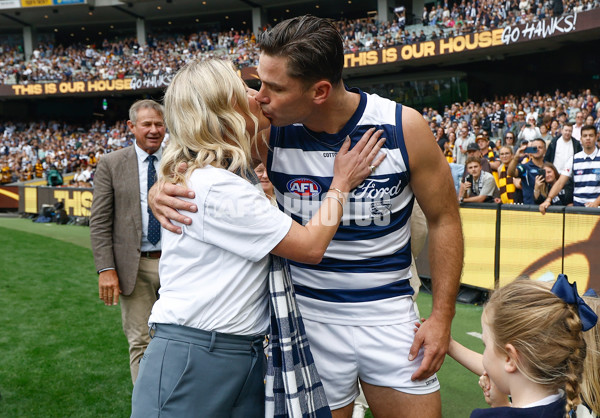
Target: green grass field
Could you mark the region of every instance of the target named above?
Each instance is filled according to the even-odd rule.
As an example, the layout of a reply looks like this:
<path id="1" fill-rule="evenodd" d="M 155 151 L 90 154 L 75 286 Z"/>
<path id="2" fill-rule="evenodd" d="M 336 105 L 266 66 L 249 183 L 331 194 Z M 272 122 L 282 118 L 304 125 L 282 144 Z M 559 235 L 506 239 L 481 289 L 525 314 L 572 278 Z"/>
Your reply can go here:
<path id="1" fill-rule="evenodd" d="M 0 337 L 0 417 L 127 417 L 130 413 L 131 385 L 128 362 L 127 344 L 121 328 L 119 307 L 106 307 L 98 300 L 97 281 L 89 240 L 88 227 L 48 224 L 36 224 L 26 219 L 0 218 L 0 316 L 2 323 Z M 477 383 L 476 377 L 448 358 L 438 375 L 442 385 L 443 417 L 468 417 L 473 408 L 486 406 Z M 478 351 L 482 351 L 481 341 L 466 332 L 480 332 L 481 307 L 459 304 L 453 326 L 453 336 L 460 342 Z M 418 299 L 422 315 L 426 317 L 431 308 L 431 296 L 422 293 Z"/>

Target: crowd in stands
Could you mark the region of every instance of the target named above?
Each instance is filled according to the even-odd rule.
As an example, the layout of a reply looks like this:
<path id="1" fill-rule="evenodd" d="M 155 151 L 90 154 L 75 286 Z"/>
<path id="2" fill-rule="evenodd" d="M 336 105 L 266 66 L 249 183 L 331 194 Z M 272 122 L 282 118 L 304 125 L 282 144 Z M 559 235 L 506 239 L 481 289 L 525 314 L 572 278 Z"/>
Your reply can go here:
<path id="1" fill-rule="evenodd" d="M 134 37 L 110 41 L 106 39 L 99 45 L 91 44 L 55 45 L 51 42 L 38 43 L 30 57 L 25 57 L 21 46 L 0 45 L 0 84 L 24 84 L 33 82 L 88 81 L 118 79 L 172 74 L 187 62 L 196 58 L 222 57 L 232 61 L 239 67 L 257 66 L 258 52 L 255 35 L 248 31 L 204 32 L 176 36 L 149 34 L 146 45 L 140 45 Z M 446 1 L 430 8 L 424 7 L 421 18 L 416 17 L 416 23 L 407 27 L 407 17 L 404 11 L 397 12 L 392 21 L 380 22 L 376 18 L 351 19 L 340 20 L 335 23 L 343 36 L 346 53 L 365 51 L 444 38 L 533 21 L 566 13 L 586 11 L 599 6 L 600 0 L 480 0 L 470 1 L 464 0 L 450 4 Z"/>
<path id="2" fill-rule="evenodd" d="M 120 121 L 111 127 L 102 122 L 96 122 L 89 126 L 76 126 L 54 121 L 30 123 L 0 123 L 0 182 L 4 184 L 39 179 L 46 181 L 50 172 L 54 169 L 61 174 L 74 174 L 72 182 L 63 184 L 78 187 L 93 187 L 93 174 L 99 158 L 105 153 L 131 145 L 134 137 L 128 132 L 126 121 Z"/>
<path id="3" fill-rule="evenodd" d="M 435 139 L 451 167 L 458 196 L 465 201 L 538 204 L 546 198 L 553 183 L 559 179 L 568 157 L 581 150 L 581 131 L 583 126 L 592 125 L 600 132 L 600 98 L 587 90 L 577 93 L 556 91 L 551 94 L 529 94 L 519 97 L 511 95 L 477 103 L 470 101 L 448 105 L 441 111 L 431 108 L 424 108 L 422 114 L 429 123 Z M 31 123 L 0 123 L 0 153 L 1 183 L 8 183 L 49 178 L 48 173 L 53 169 L 62 174 L 75 173 L 69 185 L 90 188 L 93 184 L 93 173 L 98 160 L 106 153 L 131 145 L 134 139 L 123 120 L 112 126 L 97 121 L 90 126 L 76 126 L 54 121 Z M 518 167 L 509 167 L 517 155 L 520 164 L 537 164 L 540 176 L 544 172 L 544 178 L 519 179 Z M 554 204 L 569 204 L 573 202 L 572 189 L 565 188 Z M 538 154 L 524 149 L 525 145 L 535 146 L 544 145 Z M 564 157 L 565 143 L 572 144 L 572 151 Z M 472 199 L 473 189 L 478 199 Z M 476 172 L 472 177 L 471 165 Z"/>
<path id="4" fill-rule="evenodd" d="M 231 60 L 239 67 L 256 66 L 258 61 L 258 53 L 255 36 L 240 30 L 223 33 L 195 33 L 189 36 L 148 36 L 146 45 L 141 46 L 134 37 L 110 42 L 106 39 L 99 45 L 88 45 L 76 44 L 65 47 L 48 42 L 39 43 L 34 50 L 30 59 L 26 60 L 20 47 L 0 46 L 0 84 L 8 84 L 36 82 L 84 81 L 109 80 L 157 75 L 168 75 L 174 73 L 187 62 L 199 57 L 209 58 L 220 57 Z"/>
<path id="5" fill-rule="evenodd" d="M 509 96 L 479 103 L 470 102 L 449 104 L 441 113 L 431 108 L 423 108 L 423 115 L 428 122 L 437 142 L 451 167 L 458 196 L 465 202 L 490 202 L 540 204 L 547 198 L 552 185 L 559 180 L 560 175 L 572 168 L 567 166 L 569 159 L 582 150 L 581 139 L 583 126 L 591 126 L 600 132 L 600 100 L 588 90 L 577 94 L 557 91 L 552 94 L 529 94 L 522 97 Z M 573 203 L 573 186 L 572 181 L 552 203 L 564 205 Z M 532 174 L 529 178 L 522 171 L 532 169 Z M 595 187 L 600 187 L 600 175 L 596 183 Z"/>

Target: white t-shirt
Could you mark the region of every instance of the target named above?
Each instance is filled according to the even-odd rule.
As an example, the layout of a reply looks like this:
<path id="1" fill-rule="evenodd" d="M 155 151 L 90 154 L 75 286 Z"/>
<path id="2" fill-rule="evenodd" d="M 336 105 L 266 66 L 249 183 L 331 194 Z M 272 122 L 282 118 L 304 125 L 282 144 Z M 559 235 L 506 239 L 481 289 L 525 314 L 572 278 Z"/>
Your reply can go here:
<path id="1" fill-rule="evenodd" d="M 269 320 L 267 279 L 270 266 L 268 254 L 287 234 L 291 226 L 291 218 L 272 205 L 264 195 L 260 183 L 256 186 L 227 170 L 207 166 L 192 173 L 187 186 L 195 191 L 196 198 L 186 200 L 194 202 L 198 208 L 197 213 L 185 213 L 192 218 L 192 225 L 177 224 L 184 230 L 181 236 L 162 229 L 162 253 L 159 269 L 161 286 L 159 299 L 153 307 L 149 323 L 179 324 L 204 330 L 241 335 L 253 335 L 265 333 Z"/>
<path id="2" fill-rule="evenodd" d="M 556 142 L 556 146 L 554 159 L 553 163 L 557 169 L 558 172 L 560 173 L 566 168 L 568 163 L 573 158 L 574 152 L 573 148 L 572 139 L 567 142 L 565 142 L 561 136 Z M 571 161 L 571 165 L 567 166 L 570 168 L 573 162 Z"/>

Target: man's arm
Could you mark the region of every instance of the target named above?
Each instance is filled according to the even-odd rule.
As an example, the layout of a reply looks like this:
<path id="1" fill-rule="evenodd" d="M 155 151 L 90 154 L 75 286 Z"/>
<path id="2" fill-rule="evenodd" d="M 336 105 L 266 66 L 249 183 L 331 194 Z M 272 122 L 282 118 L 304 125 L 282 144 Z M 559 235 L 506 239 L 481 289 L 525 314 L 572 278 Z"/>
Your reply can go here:
<path id="1" fill-rule="evenodd" d="M 485 202 L 485 201 L 487 197 L 486 195 L 480 194 L 481 195 L 465 197 L 463 200 L 463 202 L 468 203 L 480 203 Z"/>
<path id="2" fill-rule="evenodd" d="M 429 251 L 433 290 L 433 307 L 431 315 L 417 332 L 409 356 L 409 360 L 414 359 L 420 348 L 424 347 L 425 353 L 421 366 L 412 376 L 412 380 L 421 380 L 433 375 L 441 366 L 449 346 L 451 322 L 455 313 L 455 304 L 463 263 L 463 237 L 457 201 L 449 167 L 442 154 L 436 149 L 437 145 L 425 121 L 419 113 L 409 107 L 403 107 L 402 120 L 405 141 L 409 157 L 412 189 L 426 217 L 429 229 Z"/>
<path id="3" fill-rule="evenodd" d="M 527 145 L 522 145 L 517 151 L 514 156 L 511 160 L 507 168 L 507 172 L 508 176 L 515 177 L 519 177 L 519 173 L 517 171 L 517 167 L 520 161 L 522 160 L 523 156 L 523 151 L 525 150 L 526 146 Z"/>
<path id="4" fill-rule="evenodd" d="M 106 159 L 101 159 L 98 164 L 94 180 L 94 186 L 93 199 L 90 218 L 90 237 L 96 268 L 99 272 L 99 298 L 104 301 L 105 305 L 117 305 L 120 291 L 118 276 L 115 267 L 113 248 L 113 231 L 114 199 L 113 182 L 111 171 Z"/>
<path id="5" fill-rule="evenodd" d="M 595 201 L 585 203 L 584 207 L 591 207 L 596 208 L 600 206 L 600 196 L 594 200 Z"/>
<path id="6" fill-rule="evenodd" d="M 482 198 L 482 200 L 477 200 L 483 202 L 489 197 L 493 197 L 497 195 L 497 191 L 498 191 L 494 177 L 489 173 L 481 171 L 481 176 L 483 176 L 483 186 L 480 191 L 478 197 Z"/>
<path id="7" fill-rule="evenodd" d="M 183 229 L 171 223 L 172 220 L 183 224 L 190 225 L 192 221 L 191 218 L 177 211 L 197 212 L 197 206 L 191 202 L 182 200 L 178 197 L 185 197 L 193 199 L 196 193 L 184 186 L 170 183 L 161 178 L 149 191 L 148 196 L 148 204 L 156 218 L 164 228 L 174 233 L 181 234 Z M 259 139 L 256 142 L 256 146 L 252 150 L 252 158 L 261 160 L 267 166 L 268 144 L 270 128 L 268 128 L 258 134 Z M 181 167 L 185 172 L 186 167 Z"/>
<path id="8" fill-rule="evenodd" d="M 548 195 L 546 199 L 543 203 L 539 205 L 539 210 L 542 214 L 546 214 L 546 209 L 550 206 L 552 201 L 560 192 L 565 186 L 569 180 L 569 176 L 565 175 L 560 175 L 559 179 L 556 182 L 548 193 Z"/>

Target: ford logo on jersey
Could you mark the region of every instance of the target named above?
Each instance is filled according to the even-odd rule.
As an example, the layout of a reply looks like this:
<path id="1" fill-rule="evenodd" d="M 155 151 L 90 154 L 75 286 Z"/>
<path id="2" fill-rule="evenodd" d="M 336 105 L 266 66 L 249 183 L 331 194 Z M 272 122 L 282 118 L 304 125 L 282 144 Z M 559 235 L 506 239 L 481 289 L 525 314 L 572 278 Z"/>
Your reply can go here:
<path id="1" fill-rule="evenodd" d="M 321 188 L 319 184 L 309 179 L 305 178 L 300 178 L 291 180 L 287 184 L 287 188 L 289 192 L 296 194 L 300 196 L 308 196 L 317 195 L 321 193 Z"/>

